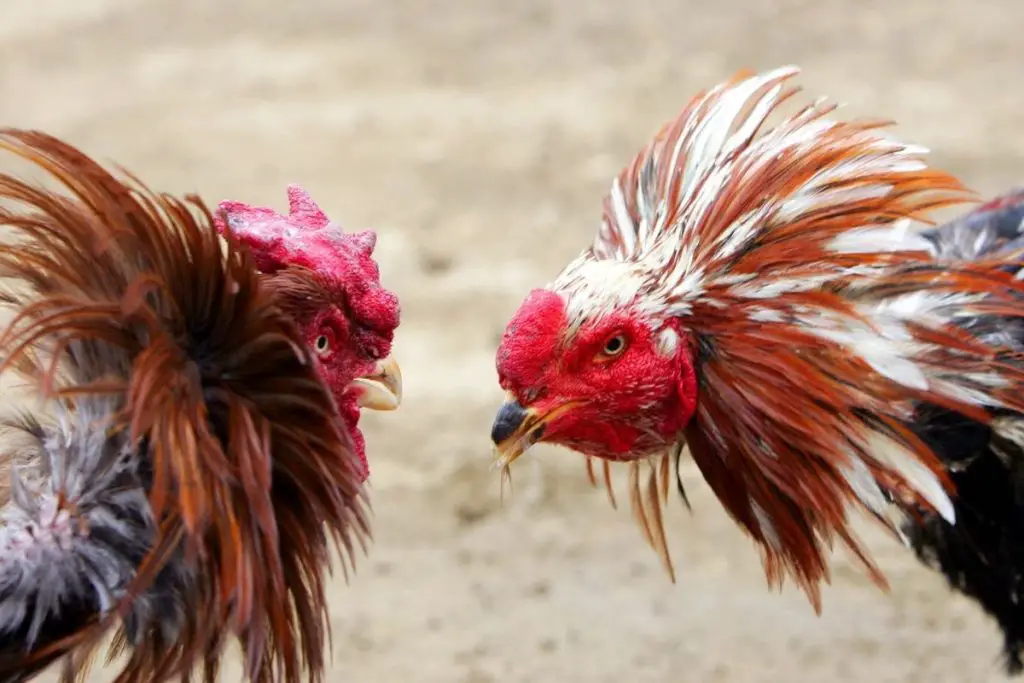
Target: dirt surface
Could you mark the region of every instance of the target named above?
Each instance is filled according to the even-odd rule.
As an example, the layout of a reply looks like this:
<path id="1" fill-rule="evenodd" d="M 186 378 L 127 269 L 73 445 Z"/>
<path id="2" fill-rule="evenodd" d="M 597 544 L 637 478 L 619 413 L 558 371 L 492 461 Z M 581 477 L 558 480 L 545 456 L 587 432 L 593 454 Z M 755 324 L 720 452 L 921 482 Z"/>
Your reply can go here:
<path id="1" fill-rule="evenodd" d="M 771 2 L 667 0 L 541 2 L 537 0 L 298 0 L 290 4 L 248 0 L 9 0 L 0 11 L 0 122 L 44 129 L 129 168 L 160 189 L 283 206 L 286 182 L 303 182 L 331 215 L 348 226 L 377 228 L 383 280 L 402 297 L 403 319 L 396 350 L 405 371 L 407 400 L 400 412 L 366 419 L 373 466 L 376 542 L 352 585 L 334 584 L 335 664 L 328 682 L 389 683 L 664 683 L 670 681 L 765 683 L 885 682 L 978 683 L 1001 680 L 996 629 L 880 532 L 865 532 L 893 586 L 883 595 L 841 554 L 819 619 L 793 586 L 780 595 L 766 590 L 755 549 L 724 515 L 695 471 L 689 477 L 694 517 L 673 506 L 670 521 L 679 581 L 671 586 L 624 511 L 614 512 L 586 482 L 579 459 L 563 451 L 539 449 L 540 479 L 527 463 L 517 469 L 517 496 L 500 506 L 496 474 L 489 469 L 489 425 L 499 399 L 492 354 L 504 323 L 529 287 L 545 283 L 592 236 L 606 184 L 657 127 L 699 90 L 740 69 L 800 64 L 807 89 L 849 102 L 848 112 L 895 118 L 903 135 L 933 148 L 937 160 L 986 193 L 1023 181 L 1020 9 L 1014 2 L 775 0 Z"/>

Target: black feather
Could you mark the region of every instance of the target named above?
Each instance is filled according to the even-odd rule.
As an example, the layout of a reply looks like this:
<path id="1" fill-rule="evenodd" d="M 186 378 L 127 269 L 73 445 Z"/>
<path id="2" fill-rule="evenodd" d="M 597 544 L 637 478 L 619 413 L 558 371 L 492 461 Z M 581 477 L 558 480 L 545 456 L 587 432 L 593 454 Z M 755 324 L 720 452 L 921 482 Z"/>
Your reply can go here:
<path id="1" fill-rule="evenodd" d="M 1024 428 L 1024 415 L 1008 413 L 994 414 L 993 428 L 934 406 L 920 406 L 913 428 L 945 462 L 956 488 L 954 526 L 936 515 L 921 510 L 919 521 L 908 521 L 903 529 L 920 561 L 944 574 L 952 588 L 977 602 L 998 624 L 1003 634 L 1005 670 L 1012 675 L 1024 673 L 1024 604 L 1020 599 L 1024 585 L 1024 450 L 1009 437 L 1015 425 Z M 936 256 L 941 259 L 973 259 L 1001 252 L 1015 251 L 1024 247 L 1024 190 L 1016 190 L 994 200 L 976 210 L 925 233 L 935 246 Z M 1019 322 L 987 316 L 964 321 L 965 328 L 1016 350 L 1024 349 L 1024 329 Z"/>

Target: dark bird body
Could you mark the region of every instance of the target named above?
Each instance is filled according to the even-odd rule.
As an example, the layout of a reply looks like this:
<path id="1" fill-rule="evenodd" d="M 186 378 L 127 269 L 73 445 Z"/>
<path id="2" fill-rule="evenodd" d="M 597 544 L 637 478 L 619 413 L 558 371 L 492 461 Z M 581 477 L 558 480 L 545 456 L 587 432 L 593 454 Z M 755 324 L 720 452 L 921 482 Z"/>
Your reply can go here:
<path id="1" fill-rule="evenodd" d="M 978 602 L 998 623 L 1004 635 L 1004 651 L 1008 673 L 1024 673 L 1024 604 L 1020 603 L 1024 588 L 1024 414 L 1010 411 L 996 412 L 990 426 L 933 406 L 920 407 L 915 429 L 946 464 L 956 489 L 956 524 L 950 524 L 936 515 L 924 513 L 922 523 L 908 522 L 904 530 L 920 560 L 945 574 L 953 588 Z M 999 197 L 970 212 L 923 234 L 934 244 L 937 258 L 970 260 L 1024 249 L 1024 189 L 1018 189 Z M 1024 352 L 1024 329 L 1019 318 L 971 317 L 961 324 L 997 344 Z"/>

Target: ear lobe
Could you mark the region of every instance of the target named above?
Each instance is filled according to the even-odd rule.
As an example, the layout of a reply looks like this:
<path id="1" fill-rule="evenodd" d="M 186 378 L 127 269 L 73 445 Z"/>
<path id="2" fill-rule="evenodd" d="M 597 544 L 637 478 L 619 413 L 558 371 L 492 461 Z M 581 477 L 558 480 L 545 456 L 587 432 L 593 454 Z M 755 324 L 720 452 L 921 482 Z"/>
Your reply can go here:
<path id="1" fill-rule="evenodd" d="M 690 422 L 696 410 L 698 397 L 698 384 L 696 371 L 689 352 L 685 345 L 680 345 L 676 366 L 677 370 L 676 389 L 684 417 L 683 426 Z"/>
<path id="2" fill-rule="evenodd" d="M 672 359 L 675 373 L 675 387 L 678 399 L 682 408 L 684 425 L 690 420 L 696 408 L 698 385 L 690 345 L 685 342 L 680 333 L 673 325 L 669 324 L 657 332 L 654 341 L 655 352 L 663 359 Z"/>

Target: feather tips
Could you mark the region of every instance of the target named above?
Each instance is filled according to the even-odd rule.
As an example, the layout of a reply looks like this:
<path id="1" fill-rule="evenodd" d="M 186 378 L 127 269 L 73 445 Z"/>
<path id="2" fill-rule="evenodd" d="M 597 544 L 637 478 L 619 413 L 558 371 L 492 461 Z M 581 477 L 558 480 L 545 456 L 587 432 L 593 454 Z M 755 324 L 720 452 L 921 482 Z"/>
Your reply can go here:
<path id="1" fill-rule="evenodd" d="M 604 217 L 593 246 L 568 267 L 554 284 L 589 306 L 625 296 L 606 291 L 613 278 L 586 279 L 590 261 L 617 262 L 635 283 L 629 297 L 648 315 L 677 317 L 702 348 L 697 414 L 684 435 L 696 462 L 725 507 L 762 547 L 770 583 L 792 575 L 818 606 L 818 586 L 828 575 L 825 552 L 835 537 L 850 545 L 880 584 L 885 581 L 852 536 L 847 521 L 851 506 L 861 506 L 898 533 L 879 508 L 886 495 L 907 506 L 921 505 L 953 521 L 950 482 L 934 452 L 904 426 L 917 402 L 925 401 L 985 421 L 990 407 L 1021 408 L 1023 400 L 1012 390 L 1024 377 L 1007 352 L 956 326 L 960 318 L 985 314 L 1020 317 L 1021 286 L 999 261 L 936 265 L 930 242 L 907 227 L 937 208 L 970 198 L 956 178 L 925 165 L 922 148 L 901 143 L 882 133 L 880 121 L 844 122 L 828 118 L 834 107 L 819 99 L 768 130 L 765 119 L 797 91 L 785 85 L 798 70 L 787 67 L 756 76 L 741 75 L 695 98 L 615 180 L 604 204 Z"/>
<path id="2" fill-rule="evenodd" d="M 29 436 L 31 443 L 17 443 L 18 454 L 5 442 L 4 460 L 19 462 L 10 473 L 10 495 L 0 514 L 0 664 L 0 681 L 25 680 L 61 653 L 50 646 L 64 638 L 73 638 L 81 628 L 116 607 L 134 575 L 135 568 L 153 541 L 155 527 L 130 444 L 123 436 L 105 437 L 112 407 L 102 400 L 82 400 L 73 413 L 58 409 L 56 419 L 45 425 L 28 418 L 8 422 L 7 440 L 19 432 Z M 156 613 L 159 593 L 152 590 L 133 607 L 138 615 Z M 168 627 L 174 629 L 183 615 L 170 612 L 163 616 Z"/>
<path id="3" fill-rule="evenodd" d="M 348 558 L 369 532 L 358 461 L 333 403 L 293 322 L 281 312 L 246 252 L 230 242 L 221 247 L 211 214 L 197 197 L 185 201 L 153 193 L 132 178 L 116 178 L 76 149 L 40 132 L 0 131 L 0 147 L 38 166 L 59 180 L 69 194 L 58 194 L 0 174 L 0 198 L 12 202 L 0 211 L 0 225 L 23 239 L 0 253 L 0 276 L 22 280 L 28 291 L 5 296 L 18 314 L 1 338 L 5 369 L 18 368 L 37 381 L 38 391 L 77 415 L 100 395 L 108 398 L 106 438 L 124 439 L 145 490 L 145 510 L 156 529 L 142 556 L 134 559 L 130 585 L 120 587 L 117 608 L 97 603 L 78 625 L 75 638 L 32 650 L 22 645 L 20 657 L 0 658 L 0 679 L 26 671 L 40 658 L 71 654 L 79 664 L 120 616 L 112 652 L 130 654 L 117 682 L 157 681 L 186 676 L 200 663 L 204 680 L 213 682 L 227 635 L 240 639 L 249 680 L 298 682 L 305 670 L 311 681 L 321 680 L 328 627 L 323 574 L 329 565 L 332 540 Z M 147 600 L 161 603 L 161 610 L 141 610 Z M 167 611 L 182 615 L 171 629 Z"/>

